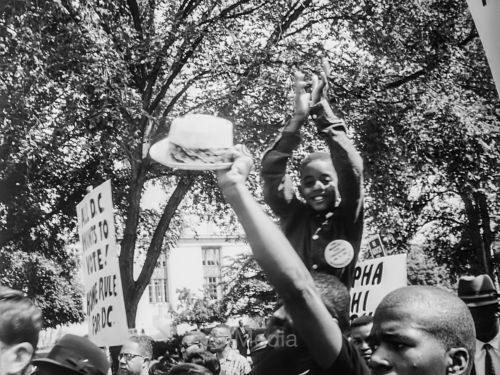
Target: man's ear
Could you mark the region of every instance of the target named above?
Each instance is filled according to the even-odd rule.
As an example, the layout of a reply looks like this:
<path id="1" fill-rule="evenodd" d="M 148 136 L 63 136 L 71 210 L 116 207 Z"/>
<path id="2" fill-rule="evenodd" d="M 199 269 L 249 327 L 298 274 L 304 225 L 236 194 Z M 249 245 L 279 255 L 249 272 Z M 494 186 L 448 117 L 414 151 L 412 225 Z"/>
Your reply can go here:
<path id="1" fill-rule="evenodd" d="M 22 342 L 11 346 L 5 350 L 3 355 L 6 363 L 4 363 L 7 374 L 17 374 L 22 372 L 22 370 L 28 366 L 32 358 L 34 351 L 33 347 L 30 343 Z"/>
<path id="2" fill-rule="evenodd" d="M 468 351 L 462 347 L 457 348 L 453 348 L 449 349 L 447 353 L 448 357 L 447 372 L 448 375 L 459 375 L 466 374 L 467 370 L 469 367 L 469 362 L 473 360 L 469 355 Z"/>

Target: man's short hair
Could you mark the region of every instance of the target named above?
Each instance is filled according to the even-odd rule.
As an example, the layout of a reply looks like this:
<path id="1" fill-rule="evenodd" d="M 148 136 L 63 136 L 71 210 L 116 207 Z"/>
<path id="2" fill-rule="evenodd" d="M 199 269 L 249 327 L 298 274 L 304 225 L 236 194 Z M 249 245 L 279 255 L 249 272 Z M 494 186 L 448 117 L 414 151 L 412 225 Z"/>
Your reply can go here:
<path id="1" fill-rule="evenodd" d="M 369 315 L 364 315 L 354 319 L 351 323 L 350 327 L 351 329 L 367 325 L 373 323 L 373 316 Z"/>
<path id="2" fill-rule="evenodd" d="M 205 367 L 201 365 L 193 363 L 183 363 L 175 366 L 170 370 L 169 375 L 183 375 L 187 374 L 200 375 L 217 375 L 212 372 L 212 371 Z"/>
<path id="3" fill-rule="evenodd" d="M 378 306 L 377 310 L 385 308 L 389 306 L 404 305 L 406 307 L 411 308 L 418 313 L 421 312 L 420 317 L 420 323 L 425 325 L 425 331 L 441 342 L 445 350 L 458 347 L 465 347 L 469 354 L 469 367 L 472 366 L 476 346 L 474 322 L 471 314 L 468 308 L 462 300 L 455 295 L 451 293 L 436 287 L 424 286 L 411 286 L 397 289 L 386 296 Z"/>
<path id="4" fill-rule="evenodd" d="M 220 374 L 220 363 L 216 356 L 211 353 L 207 351 L 196 351 L 198 352 L 193 352 L 187 355 L 186 362 L 189 363 L 193 363 L 204 366 L 208 369 L 215 375 Z"/>
<path id="5" fill-rule="evenodd" d="M 8 346 L 24 342 L 30 343 L 35 350 L 37 345 L 40 331 L 42 327 L 42 315 L 40 310 L 34 305 L 32 301 L 21 292 L 4 286 L 0 286 L 0 341 Z"/>
<path id="6" fill-rule="evenodd" d="M 342 332 L 347 332 L 349 326 L 350 295 L 347 287 L 335 276 L 330 274 L 317 272 L 311 272 L 311 275 L 325 305 L 332 316 L 338 320 L 339 326 Z"/>
<path id="7" fill-rule="evenodd" d="M 225 324 L 219 324 L 212 328 L 212 330 L 215 329 L 220 329 L 226 331 L 226 332 L 230 337 L 231 333 L 231 327 Z"/>
<path id="8" fill-rule="evenodd" d="M 204 332 L 200 331 L 191 331 L 186 333 L 185 333 L 182 339 L 182 341 L 187 337 L 193 337 L 194 339 L 194 343 L 200 343 L 205 346 L 207 345 L 208 339 L 207 335 Z"/>
<path id="9" fill-rule="evenodd" d="M 150 359 L 153 359 L 153 339 L 150 337 L 146 335 L 134 335 L 129 337 L 128 341 L 137 343 L 138 344 L 141 355 Z"/>

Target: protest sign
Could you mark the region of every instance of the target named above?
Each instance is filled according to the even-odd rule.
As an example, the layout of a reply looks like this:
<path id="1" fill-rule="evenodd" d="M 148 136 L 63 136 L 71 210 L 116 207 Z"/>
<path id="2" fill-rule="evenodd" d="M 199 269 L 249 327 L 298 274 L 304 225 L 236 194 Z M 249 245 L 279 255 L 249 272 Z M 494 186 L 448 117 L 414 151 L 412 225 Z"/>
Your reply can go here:
<path id="1" fill-rule="evenodd" d="M 82 270 L 85 293 L 84 309 L 89 323 L 89 337 L 97 346 L 111 346 L 124 344 L 128 336 L 128 331 L 118 259 L 116 251 L 116 243 L 114 223 L 114 213 L 111 190 L 111 182 L 108 180 L 91 191 L 77 206 L 78 229 L 80 242 L 82 249 Z"/>
<path id="2" fill-rule="evenodd" d="M 500 18 L 500 0 L 467 0 L 468 5 L 485 52 L 496 86 L 498 95 L 500 95 L 500 44 L 498 41 L 498 36 L 500 33 L 500 26 L 498 22 Z"/>
<path id="3" fill-rule="evenodd" d="M 377 234 L 366 239 L 367 244 L 368 243 L 370 251 L 372 258 L 382 257 L 386 255 L 385 251 L 380 235 Z"/>
<path id="4" fill-rule="evenodd" d="M 396 255 L 367 260 L 357 264 L 354 273 L 354 281 L 351 290 L 351 301 L 350 312 L 351 318 L 364 315 L 372 315 L 375 309 L 384 296 L 393 290 L 407 285 L 406 254 Z"/>

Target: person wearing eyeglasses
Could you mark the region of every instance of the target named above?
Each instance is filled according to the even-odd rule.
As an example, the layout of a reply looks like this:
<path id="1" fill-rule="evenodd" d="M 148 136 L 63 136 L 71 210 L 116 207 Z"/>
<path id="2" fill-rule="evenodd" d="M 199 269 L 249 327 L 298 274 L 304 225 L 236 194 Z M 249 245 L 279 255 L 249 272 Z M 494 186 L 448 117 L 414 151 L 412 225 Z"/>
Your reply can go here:
<path id="1" fill-rule="evenodd" d="M 220 363 L 220 375 L 245 375 L 250 373 L 251 369 L 250 365 L 246 358 L 241 355 L 238 351 L 231 348 L 231 331 L 229 327 L 224 325 L 219 325 L 212 329 L 208 339 L 208 350 L 216 355 Z"/>
<path id="2" fill-rule="evenodd" d="M 0 375 L 13 375 L 22 374 L 29 365 L 38 343 L 39 333 L 42 326 L 42 315 L 40 310 L 36 308 L 32 301 L 21 292 L 4 286 L 0 286 Z"/>
<path id="3" fill-rule="evenodd" d="M 148 336 L 140 335 L 142 336 L 131 336 L 124 344 L 121 349 L 119 356 L 119 364 L 118 375 L 148 375 L 153 353 L 152 339 Z"/>

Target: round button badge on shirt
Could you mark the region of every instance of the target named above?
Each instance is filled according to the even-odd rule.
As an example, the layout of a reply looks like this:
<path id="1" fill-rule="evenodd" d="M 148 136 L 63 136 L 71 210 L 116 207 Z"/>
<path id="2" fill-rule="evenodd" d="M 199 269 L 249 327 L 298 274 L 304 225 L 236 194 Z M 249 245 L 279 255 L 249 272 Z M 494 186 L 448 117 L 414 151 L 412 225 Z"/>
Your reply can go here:
<path id="1" fill-rule="evenodd" d="M 331 267 L 338 268 L 344 268 L 353 260 L 354 256 L 354 250 L 352 245 L 348 241 L 342 240 L 334 240 L 329 243 L 326 247 L 324 251 L 324 257 L 326 261 Z"/>

